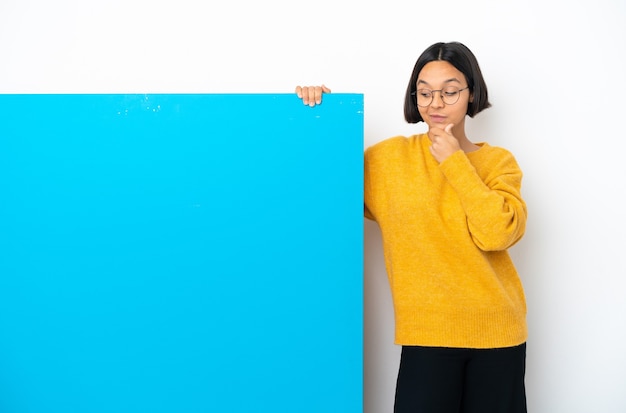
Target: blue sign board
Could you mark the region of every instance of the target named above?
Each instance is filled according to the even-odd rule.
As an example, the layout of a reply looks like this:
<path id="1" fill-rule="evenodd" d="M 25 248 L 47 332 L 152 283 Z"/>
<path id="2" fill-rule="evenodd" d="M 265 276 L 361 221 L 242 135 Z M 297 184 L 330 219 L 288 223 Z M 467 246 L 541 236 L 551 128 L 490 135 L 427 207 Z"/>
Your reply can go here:
<path id="1" fill-rule="evenodd" d="M 362 188 L 363 98 L 358 94 L 331 94 L 316 108 L 305 107 L 294 94 L 165 94 L 133 95 L 0 95 L 0 410 L 4 413 L 173 413 L 196 412 L 349 413 L 362 411 Z"/>

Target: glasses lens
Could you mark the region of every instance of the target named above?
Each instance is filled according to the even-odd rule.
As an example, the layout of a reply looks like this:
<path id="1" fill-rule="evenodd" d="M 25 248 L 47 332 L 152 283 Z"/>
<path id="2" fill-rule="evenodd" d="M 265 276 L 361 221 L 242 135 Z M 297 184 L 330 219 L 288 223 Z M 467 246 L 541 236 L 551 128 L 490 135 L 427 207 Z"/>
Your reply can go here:
<path id="1" fill-rule="evenodd" d="M 433 93 L 431 90 L 427 89 L 418 89 L 416 94 L 417 104 L 419 106 L 426 107 L 424 106 L 429 106 L 431 102 L 433 97 Z"/>
<path id="2" fill-rule="evenodd" d="M 455 87 L 448 87 L 444 89 L 441 92 L 442 99 L 444 103 L 450 105 L 454 104 L 458 101 L 460 93 L 459 88 Z"/>

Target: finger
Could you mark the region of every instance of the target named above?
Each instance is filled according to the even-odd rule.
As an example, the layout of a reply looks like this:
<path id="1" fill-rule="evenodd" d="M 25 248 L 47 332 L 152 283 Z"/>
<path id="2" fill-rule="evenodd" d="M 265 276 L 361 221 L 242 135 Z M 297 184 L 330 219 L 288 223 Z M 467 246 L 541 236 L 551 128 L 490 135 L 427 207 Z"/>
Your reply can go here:
<path id="1" fill-rule="evenodd" d="M 321 104 L 322 101 L 323 87 L 319 86 L 314 88 L 314 97 L 316 104 Z"/>
<path id="2" fill-rule="evenodd" d="M 428 131 L 428 135 L 431 141 L 431 142 L 435 142 L 441 135 L 443 131 L 439 128 L 432 128 Z"/>
<path id="3" fill-rule="evenodd" d="M 446 133 L 451 134 L 452 134 L 452 129 L 454 126 L 455 125 L 451 123 L 447 125 L 444 130 L 445 130 Z"/>
<path id="4" fill-rule="evenodd" d="M 302 87 L 300 86 L 296 86 L 295 91 L 296 95 L 297 93 L 298 98 L 302 98 Z"/>
<path id="5" fill-rule="evenodd" d="M 307 104 L 312 107 L 313 107 L 317 104 L 321 103 L 321 92 L 319 91 L 320 87 L 318 86 L 310 86 L 306 88 L 307 92 L 306 96 L 306 100 L 305 104 Z"/>
<path id="6" fill-rule="evenodd" d="M 313 87 L 308 87 L 304 86 L 306 87 L 301 87 L 300 92 L 301 90 L 301 94 L 300 96 L 303 101 L 303 104 L 308 105 L 309 105 L 314 102 L 314 96 Z"/>
<path id="7" fill-rule="evenodd" d="M 323 92 L 326 93 L 331 93 L 331 89 L 326 86 L 323 83 L 321 86 Z"/>

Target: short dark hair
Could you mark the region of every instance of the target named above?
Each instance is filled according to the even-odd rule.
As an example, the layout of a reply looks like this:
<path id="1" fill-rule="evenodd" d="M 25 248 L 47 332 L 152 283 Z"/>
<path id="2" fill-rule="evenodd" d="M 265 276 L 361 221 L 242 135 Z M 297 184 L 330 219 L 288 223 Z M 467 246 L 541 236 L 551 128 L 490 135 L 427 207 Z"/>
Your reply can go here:
<path id="1" fill-rule="evenodd" d="M 418 109 L 416 102 L 417 79 L 423 67 L 428 63 L 434 61 L 445 61 L 451 64 L 458 70 L 464 74 L 469 87 L 470 92 L 473 96 L 473 100 L 468 104 L 467 115 L 473 117 L 483 110 L 491 106 L 488 97 L 487 87 L 482 75 L 479 65 L 476 58 L 469 48 L 458 42 L 440 42 L 432 45 L 425 50 L 419 57 L 416 62 L 408 84 L 405 97 L 404 112 L 405 118 L 408 123 L 417 123 L 423 121 Z"/>

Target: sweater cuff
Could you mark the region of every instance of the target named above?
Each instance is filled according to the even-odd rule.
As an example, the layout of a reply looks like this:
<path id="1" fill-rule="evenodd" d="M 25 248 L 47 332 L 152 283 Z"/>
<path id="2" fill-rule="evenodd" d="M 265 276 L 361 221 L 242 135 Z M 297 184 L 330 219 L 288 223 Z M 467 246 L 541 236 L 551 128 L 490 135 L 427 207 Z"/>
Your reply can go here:
<path id="1" fill-rule="evenodd" d="M 476 170 L 471 163 L 463 150 L 460 149 L 455 152 L 449 156 L 443 161 L 439 165 L 442 172 L 448 177 L 456 175 L 459 171 Z"/>

